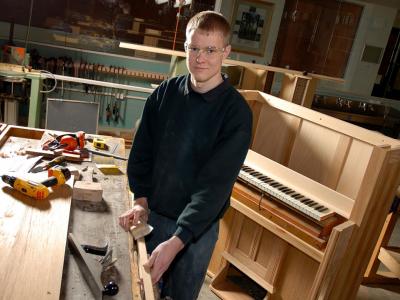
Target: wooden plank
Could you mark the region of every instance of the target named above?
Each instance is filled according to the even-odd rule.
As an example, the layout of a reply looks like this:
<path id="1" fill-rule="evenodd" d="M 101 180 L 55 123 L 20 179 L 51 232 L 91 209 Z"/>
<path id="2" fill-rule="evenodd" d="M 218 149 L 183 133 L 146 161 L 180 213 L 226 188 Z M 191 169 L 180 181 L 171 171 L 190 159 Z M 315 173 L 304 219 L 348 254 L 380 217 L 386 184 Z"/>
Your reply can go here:
<path id="1" fill-rule="evenodd" d="M 138 260 L 139 260 L 138 253 L 138 249 L 137 244 L 131 234 L 129 234 L 128 237 L 129 250 L 130 258 L 130 266 L 132 281 L 131 285 L 132 295 L 133 300 L 144 300 L 144 295 L 142 295 L 141 286 L 141 282 L 139 273 L 139 269 Z M 130 195 L 127 200 L 128 202 L 129 200 L 129 208 L 132 208 L 134 202 L 132 196 Z"/>
<path id="2" fill-rule="evenodd" d="M 263 90 L 265 83 L 267 75 L 267 71 L 258 69 L 245 67 L 242 72 L 242 77 L 240 87 L 241 89 L 262 90 Z"/>
<path id="3" fill-rule="evenodd" d="M 332 130 L 343 134 L 352 136 L 354 138 L 368 143 L 372 145 L 384 148 L 393 147 L 400 147 L 397 140 L 386 136 L 380 133 L 368 130 L 352 124 L 312 110 L 289 102 L 268 94 L 256 91 L 240 91 L 246 100 L 257 100 L 272 108 L 289 113 L 290 114 L 317 124 L 321 126 L 330 128 Z"/>
<path id="4" fill-rule="evenodd" d="M 150 271 L 142 266 L 147 262 L 148 258 L 146 246 L 144 237 L 134 240 L 132 234 L 129 234 L 130 245 L 135 252 L 133 258 L 131 254 L 131 268 L 133 281 L 132 282 L 132 288 L 135 296 L 134 299 L 152 300 L 156 299 L 153 287 Z M 134 195 L 130 192 L 130 207 L 133 207 L 134 201 Z M 143 291 L 141 288 L 142 285 Z"/>
<path id="5" fill-rule="evenodd" d="M 245 205 L 259 212 L 264 217 L 268 219 L 309 244 L 318 249 L 324 249 L 326 245 L 327 241 L 319 237 L 323 228 L 293 211 L 275 201 L 268 199 L 268 196 L 264 196 L 265 198 L 260 203 L 256 201 L 260 198 L 260 193 L 253 191 L 241 183 L 236 181 L 232 193 L 232 197 L 241 202 Z M 235 224 L 238 223 L 236 219 Z"/>
<path id="6" fill-rule="evenodd" d="M 290 246 L 286 252 L 285 258 L 283 259 L 281 268 L 278 275 L 277 281 L 275 285 L 275 293 L 268 295 L 268 300 L 280 300 L 303 299 L 307 299 L 308 294 L 314 280 L 319 264 L 318 262 L 314 260 L 309 256 L 295 248 Z"/>
<path id="7" fill-rule="evenodd" d="M 304 97 L 303 95 L 303 99 L 302 106 L 309 108 L 311 108 L 313 101 L 315 93 L 318 83 L 319 80 L 324 80 L 324 78 L 323 77 L 319 78 L 313 77 L 307 83 L 307 87 Z"/>
<path id="8" fill-rule="evenodd" d="M 326 249 L 323 261 L 319 267 L 311 289 L 309 299 L 327 299 L 335 277 L 337 274 L 339 267 L 344 256 L 352 233 L 355 226 L 354 222 L 348 221 L 335 227 L 333 230 Z"/>
<path id="9" fill-rule="evenodd" d="M 395 226 L 395 222 L 392 221 L 397 219 L 396 218 L 395 219 L 394 212 L 392 212 L 387 215 L 385 222 L 383 226 L 370 260 L 368 264 L 367 268 L 365 272 L 363 281 L 370 283 L 371 282 L 368 278 L 372 277 L 377 273 L 380 263 L 378 259 L 379 253 L 382 246 L 386 246 L 388 243 L 391 236 L 391 234 L 386 234 L 387 232 L 389 233 L 393 232 Z"/>
<path id="10" fill-rule="evenodd" d="M 224 258 L 229 262 L 233 264 L 267 290 L 272 293 L 273 289 L 281 263 L 285 256 L 287 243 L 281 239 L 239 212 L 235 216 L 236 221 L 232 230 L 232 237 L 228 248 L 223 254 Z"/>
<path id="11" fill-rule="evenodd" d="M 239 201 L 232 197 L 231 200 L 231 207 L 239 211 L 262 226 L 278 236 L 282 239 L 289 243 L 317 261 L 322 261 L 323 252 L 313 247 L 296 236 L 286 231 L 282 227 L 278 226 L 273 222 L 267 219 L 261 214 L 257 212 L 243 204 Z"/>
<path id="12" fill-rule="evenodd" d="M 290 156 L 290 160 L 288 164 L 289 168 L 334 190 L 340 177 L 341 170 L 347 156 L 347 149 L 350 143 L 350 138 L 327 128 L 304 120 L 301 127 L 297 133 Z M 330 173 L 325 171 L 330 169 Z M 322 144 L 320 141 L 324 141 Z M 312 149 L 310 145 L 313 145 Z"/>
<path id="13" fill-rule="evenodd" d="M 143 298 L 141 294 L 141 292 L 140 285 L 141 285 L 138 267 L 138 252 L 136 244 L 133 241 L 133 237 L 130 236 L 129 239 L 130 261 L 131 261 L 130 266 L 132 281 L 131 287 L 132 295 L 132 299 L 135 300 L 142 300 Z"/>
<path id="14" fill-rule="evenodd" d="M 234 256 L 230 254 L 227 252 L 223 252 L 222 254 L 224 258 L 235 266 L 245 274 L 265 289 L 271 293 L 275 292 L 274 291 L 274 286 L 266 281 L 266 280 L 253 271 L 253 269 L 248 266 L 244 264 L 238 259 Z"/>
<path id="15" fill-rule="evenodd" d="M 380 250 L 379 256 L 378 257 L 381 262 L 386 266 L 393 275 L 393 276 L 398 278 L 399 280 L 400 278 L 400 253 L 397 253 L 393 251 L 388 250 L 382 247 Z"/>
<path id="16" fill-rule="evenodd" d="M 304 105 L 304 99 L 308 91 L 308 82 L 310 82 L 313 77 L 302 75 L 297 75 L 299 74 L 294 75 L 289 73 L 284 73 L 282 81 L 281 91 L 278 97 L 300 105 Z M 312 92 L 314 95 L 315 89 Z M 310 102 L 306 104 L 311 104 Z M 306 107 L 311 107 L 310 105 Z"/>
<path id="17" fill-rule="evenodd" d="M 65 247 L 70 207 L 70 190 L 66 187 L 62 187 L 42 203 L 34 203 L 32 199 L 20 198 L 20 194 L 14 194 L 13 197 L 2 196 L 2 206 L 11 217 L 4 220 L 2 233 L 6 235 L 2 240 L 1 246 L 2 258 L 0 264 L 2 271 L 1 281 L 4 289 L 3 294 L 4 299 L 58 299 L 61 285 L 62 267 L 64 260 Z M 72 179 L 67 184 L 72 187 Z M 21 220 L 16 222 L 16 218 Z"/>
<path id="18" fill-rule="evenodd" d="M 1 272 L 0 279 L 2 290 L 0 299 L 59 299 L 65 251 L 71 201 L 71 195 L 72 179 L 70 179 L 65 186 L 61 186 L 46 199 L 38 201 L 30 198 L 14 190 L 10 191 L 4 188 L 5 184 L 1 181 L 1 200 L 0 213 L 2 217 L 0 225 L 1 238 L 0 243 L 0 266 Z"/>
<path id="19" fill-rule="evenodd" d="M 143 267 L 144 264 L 147 260 L 147 254 L 146 245 L 143 237 L 136 240 L 137 244 L 138 252 L 138 265 L 143 283 L 144 290 L 145 296 L 145 300 L 153 300 L 155 299 L 152 281 L 151 279 L 151 275 L 149 270 Z"/>
<path id="20" fill-rule="evenodd" d="M 235 210 L 229 207 L 224 216 L 220 221 L 219 228 L 219 236 L 212 255 L 207 271 L 207 273 L 210 277 L 214 277 L 219 271 L 223 263 L 221 253 L 225 250 L 226 246 L 229 242 L 231 235 L 231 227 L 234 220 Z"/>
<path id="21" fill-rule="evenodd" d="M 72 178 L 65 185 L 61 186 L 53 191 L 48 198 L 39 201 L 28 197 L 10 187 L 1 181 L 0 186 L 1 201 L 0 212 L 1 219 L 0 226 L 0 250 L 2 254 L 0 258 L 0 266 L 1 272 L 0 279 L 2 290 L 0 299 L 59 299 L 70 210 Z M 9 126 L 0 134 L 0 143 L 1 151 L 5 153 L 11 153 L 18 147 L 24 147 L 28 144 L 38 142 L 44 131 L 15 126 Z M 14 152 L 15 159 L 21 154 Z"/>
<path id="22" fill-rule="evenodd" d="M 117 259 L 113 266 L 103 274 L 103 280 L 113 280 L 119 285 L 119 293 L 113 298 L 120 299 L 133 299 L 132 290 L 132 279 L 130 271 L 130 262 L 128 242 L 129 234 L 123 231 L 118 222 L 118 217 L 129 208 L 128 201 L 127 179 L 125 174 L 110 175 L 106 175 L 94 168 L 93 179 L 102 184 L 103 190 L 103 201 L 93 204 L 86 201 L 73 201 L 73 209 L 71 213 L 69 230 L 83 243 L 93 245 L 104 245 L 108 242 L 113 251 L 113 257 Z M 82 299 L 89 300 L 94 299 L 89 288 L 85 282 L 79 269 L 72 255 L 68 255 L 64 268 L 62 291 L 60 299 L 69 300 Z M 124 140 L 116 137 L 112 139 L 118 146 L 116 153 L 119 155 L 125 155 Z M 110 159 L 112 163 L 116 165 L 122 170 L 126 169 L 126 162 L 115 159 Z M 87 167 L 94 167 L 94 162 L 84 162 L 76 167 L 81 170 Z M 92 259 L 97 259 L 94 255 Z"/>
<path id="23" fill-rule="evenodd" d="M 363 278 L 363 274 L 366 268 L 383 225 L 396 190 L 400 182 L 399 171 L 399 164 L 387 164 L 391 160 L 389 155 L 377 147 L 374 152 L 369 167 L 365 174 L 365 180 L 360 188 L 360 192 L 355 202 L 355 215 L 350 218 L 360 227 L 355 230 L 351 239 L 350 244 L 346 252 L 346 256 L 339 271 L 342 274 L 336 278 L 334 284 L 335 288 L 330 293 L 330 299 L 351 299 L 355 297 L 359 286 Z"/>
<path id="24" fill-rule="evenodd" d="M 257 127 L 253 128 L 255 132 L 253 142 L 251 149 L 281 164 L 286 165 L 291 152 L 292 145 L 295 139 L 296 133 L 301 123 L 299 118 L 274 109 L 268 108 L 264 105 L 261 109 L 258 119 Z"/>
<path id="25" fill-rule="evenodd" d="M 257 69 L 270 71 L 274 72 L 292 74 L 302 76 L 304 76 L 302 71 L 289 70 L 284 68 L 270 66 L 258 64 L 249 63 L 230 59 L 227 59 L 223 62 L 228 65 L 234 65 Z M 124 48 L 143 51 L 162 54 L 171 56 L 186 57 L 186 52 L 166 49 L 129 43 L 124 42 L 120 42 L 119 47 Z M 319 79 L 332 81 L 342 83 L 345 81 L 341 78 L 337 78 L 331 77 L 325 75 L 313 74 L 308 74 L 308 76 Z"/>
<path id="26" fill-rule="evenodd" d="M 220 270 L 211 283 L 210 287 L 211 291 L 215 293 L 218 297 L 222 299 L 237 300 L 253 300 L 254 298 L 249 295 L 244 291 L 237 285 L 228 280 L 227 277 L 229 273 L 231 265 L 226 261 L 224 261 L 224 264 Z"/>

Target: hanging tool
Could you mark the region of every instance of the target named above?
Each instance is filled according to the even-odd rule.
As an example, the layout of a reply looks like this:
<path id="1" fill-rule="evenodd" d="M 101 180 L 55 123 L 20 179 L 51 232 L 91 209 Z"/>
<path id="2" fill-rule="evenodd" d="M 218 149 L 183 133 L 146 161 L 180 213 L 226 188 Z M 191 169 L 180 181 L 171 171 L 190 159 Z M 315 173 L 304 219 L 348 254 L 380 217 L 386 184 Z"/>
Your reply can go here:
<path id="1" fill-rule="evenodd" d="M 110 123 L 112 114 L 111 111 L 110 103 L 108 103 L 106 109 L 106 120 L 109 125 Z"/>
<path id="2" fill-rule="evenodd" d="M 39 166 L 36 167 L 31 170 L 31 173 L 36 173 L 41 172 L 47 170 L 52 167 L 56 166 L 57 165 L 61 165 L 64 161 L 65 163 L 66 157 L 61 155 L 57 157 L 43 165 Z"/>
<path id="3" fill-rule="evenodd" d="M 71 151 L 75 150 L 77 148 L 83 148 L 85 144 L 85 134 L 83 131 L 79 131 L 75 133 L 73 133 L 63 134 L 55 137 L 54 139 L 47 141 L 42 145 L 42 149 L 45 150 L 54 150 L 62 148 L 63 149 Z"/>
<path id="4" fill-rule="evenodd" d="M 48 197 L 50 192 L 48 188 L 51 187 L 55 187 L 64 184 L 72 176 L 68 168 L 62 167 L 55 167 L 48 170 L 48 178 L 41 182 L 36 182 L 31 180 L 27 180 L 14 176 L 8 175 L 4 175 L 1 177 L 3 181 L 8 184 L 15 189 L 30 197 L 40 200 L 44 199 Z"/>
<path id="5" fill-rule="evenodd" d="M 82 249 L 81 245 L 73 234 L 69 232 L 68 236 L 69 248 L 74 255 L 78 262 L 78 266 L 81 271 L 91 290 L 96 299 L 101 299 L 105 296 L 113 296 L 117 294 L 119 290 L 118 285 L 113 281 L 109 281 L 104 285 L 101 280 L 101 276 L 104 270 L 114 262 L 108 258 L 101 264 L 90 258 L 86 252 Z"/>

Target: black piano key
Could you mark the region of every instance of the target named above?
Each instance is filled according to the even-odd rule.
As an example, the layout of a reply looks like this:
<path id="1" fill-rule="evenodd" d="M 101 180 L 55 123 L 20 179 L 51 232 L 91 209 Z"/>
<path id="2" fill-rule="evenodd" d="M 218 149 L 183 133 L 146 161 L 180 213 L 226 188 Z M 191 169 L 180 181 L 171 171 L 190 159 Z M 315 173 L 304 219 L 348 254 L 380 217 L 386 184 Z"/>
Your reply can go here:
<path id="1" fill-rule="evenodd" d="M 323 212 L 328 210 L 328 208 L 324 207 L 320 208 L 322 209 L 318 209 L 319 212 Z"/>
<path id="2" fill-rule="evenodd" d="M 250 172 L 255 170 L 251 168 L 246 166 L 243 166 L 242 169 L 243 170 L 249 173 Z"/>
<path id="3" fill-rule="evenodd" d="M 307 205 L 311 207 L 317 206 L 319 204 L 317 202 L 310 200 L 312 201 L 308 204 Z"/>
<path id="4" fill-rule="evenodd" d="M 288 194 L 289 196 L 293 196 L 296 192 L 290 189 L 287 189 L 289 190 L 285 193 Z"/>
<path id="5" fill-rule="evenodd" d="M 259 174 L 260 174 L 260 173 L 256 171 L 251 171 L 253 172 L 249 172 L 250 175 L 255 176 Z"/>
<path id="6" fill-rule="evenodd" d="M 303 202 L 301 203 L 308 205 L 308 204 L 311 200 L 309 198 L 305 198 L 299 201 Z"/>
<path id="7" fill-rule="evenodd" d="M 258 179 L 259 179 L 264 176 L 263 175 L 263 174 L 260 173 L 256 175 L 252 175 L 254 176 Z"/>
<path id="8" fill-rule="evenodd" d="M 270 183 L 275 182 L 271 179 L 270 178 L 266 179 L 262 179 L 262 181 L 264 181 L 266 183 Z"/>

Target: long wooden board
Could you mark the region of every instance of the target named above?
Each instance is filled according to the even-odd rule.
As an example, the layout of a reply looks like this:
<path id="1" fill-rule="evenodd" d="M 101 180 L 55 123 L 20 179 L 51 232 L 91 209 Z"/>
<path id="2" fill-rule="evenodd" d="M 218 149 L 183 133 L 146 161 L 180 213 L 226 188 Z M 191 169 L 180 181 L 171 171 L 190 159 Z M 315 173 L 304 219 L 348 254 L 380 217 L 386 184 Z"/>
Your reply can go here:
<path id="1" fill-rule="evenodd" d="M 12 189 L 0 182 L 0 266 L 0 299 L 59 299 L 66 242 L 71 201 L 72 178 L 67 184 L 56 189 L 47 199 L 38 201 L 30 198 Z M 9 141 L 15 137 L 25 138 L 32 141 L 40 139 L 43 131 L 39 130 L 9 126 L 0 136 L 0 146 L 2 151 L 14 143 Z"/>

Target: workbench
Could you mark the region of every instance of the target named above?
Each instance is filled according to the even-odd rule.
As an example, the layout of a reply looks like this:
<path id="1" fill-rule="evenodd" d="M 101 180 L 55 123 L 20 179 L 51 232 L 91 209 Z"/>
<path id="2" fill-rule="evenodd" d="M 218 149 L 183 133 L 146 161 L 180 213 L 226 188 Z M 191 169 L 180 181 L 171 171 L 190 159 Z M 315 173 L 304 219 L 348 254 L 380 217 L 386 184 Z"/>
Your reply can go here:
<path id="1" fill-rule="evenodd" d="M 1 181 L 0 228 L 0 250 L 2 254 L 0 261 L 1 274 L 0 279 L 1 299 L 94 299 L 94 298 L 78 267 L 76 258 L 67 247 L 67 233 L 71 231 L 82 244 L 104 246 L 108 241 L 113 250 L 113 257 L 118 259 L 104 280 L 115 280 L 119 287 L 119 293 L 112 298 L 106 296 L 102 299 L 134 299 L 132 291 L 131 268 L 128 235 L 118 224 L 118 216 L 128 208 L 129 201 L 126 174 L 126 161 L 102 157 L 95 155 L 91 162 L 73 163 L 68 162 L 67 166 L 72 166 L 81 170 L 88 166 L 94 167 L 93 180 L 101 183 L 103 191 L 103 202 L 91 206 L 87 202 L 72 200 L 72 179 L 52 192 L 46 200 L 35 200 L 9 188 Z M 18 151 L 38 144 L 45 130 L 22 127 L 1 125 L 0 146 L 2 153 L 9 151 L 16 157 L 21 155 Z M 96 168 L 94 161 L 102 163 L 110 163 L 110 159 L 123 172 L 117 175 L 105 175 Z M 124 139 L 107 137 L 109 141 L 116 145 L 115 154 L 125 156 Z M 90 255 L 95 259 L 96 255 Z"/>

